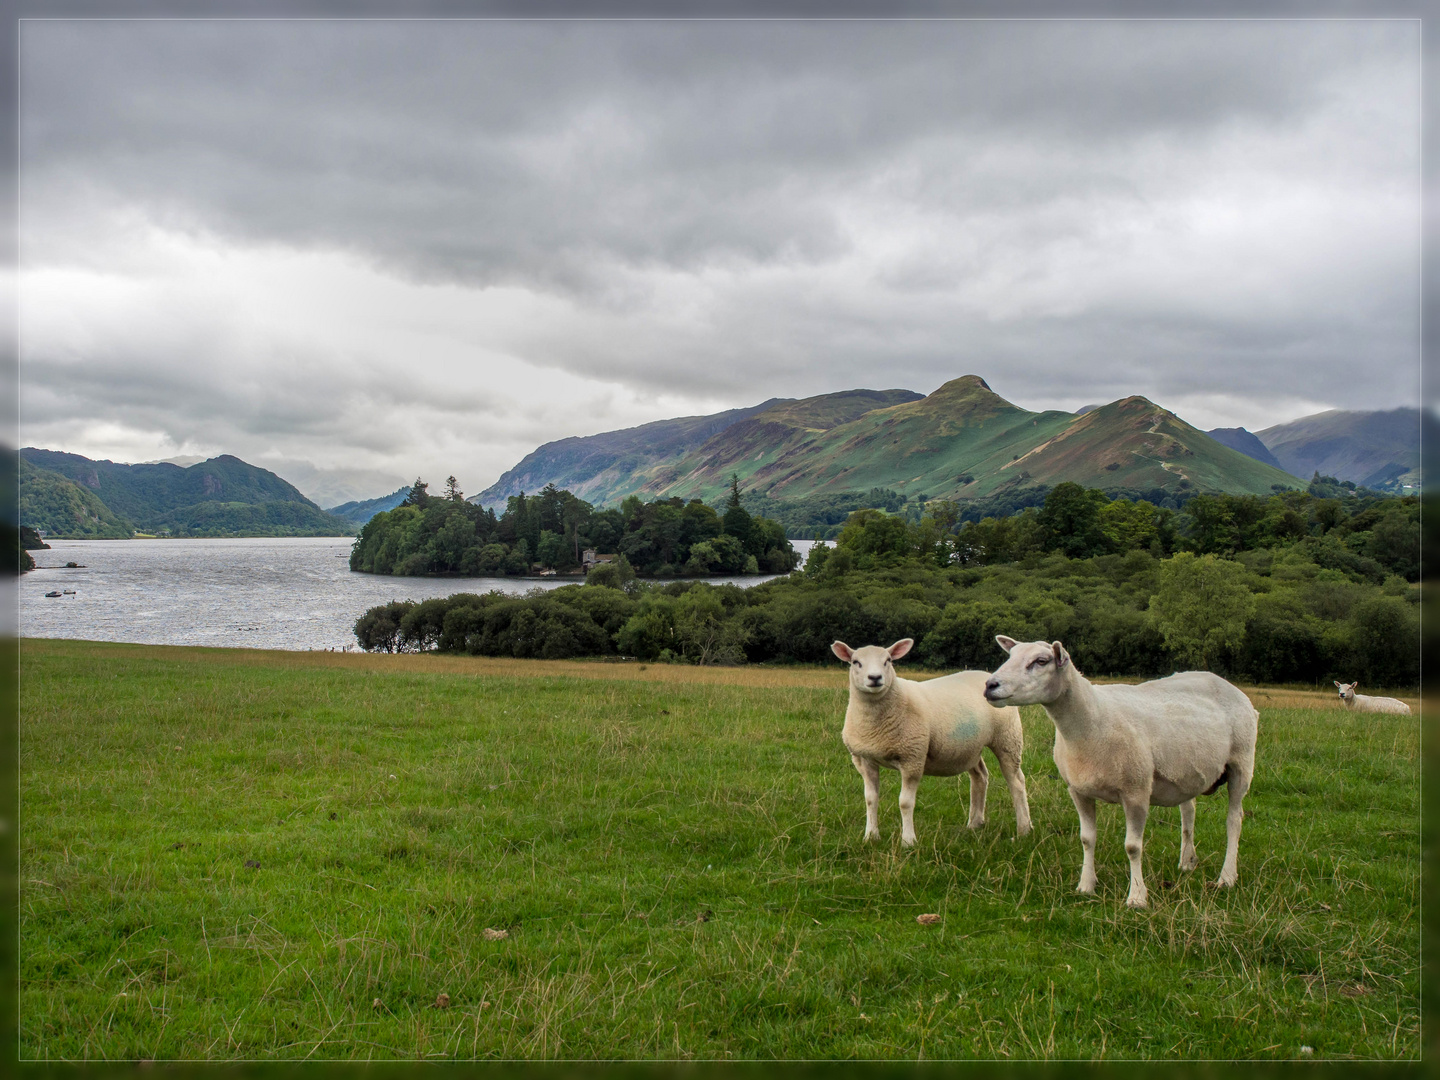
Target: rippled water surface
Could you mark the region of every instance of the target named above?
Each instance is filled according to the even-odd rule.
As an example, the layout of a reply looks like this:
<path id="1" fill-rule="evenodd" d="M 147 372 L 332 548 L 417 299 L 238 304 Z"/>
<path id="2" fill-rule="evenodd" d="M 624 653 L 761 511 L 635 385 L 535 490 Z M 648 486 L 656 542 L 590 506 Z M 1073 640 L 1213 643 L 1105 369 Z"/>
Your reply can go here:
<path id="1" fill-rule="evenodd" d="M 352 573 L 347 566 L 352 540 L 343 537 L 81 541 L 50 540 L 51 549 L 31 552 L 39 568 L 19 577 L 19 631 L 26 636 L 147 643 L 303 650 L 354 647 L 353 624 L 367 608 L 396 599 L 422 599 L 458 593 L 498 590 L 516 594 L 573 583 L 580 578 L 398 578 Z M 750 577 L 727 579 L 749 586 L 769 578 Z M 60 597 L 45 597 L 45 592 L 75 590 Z M 80 563 L 80 568 L 65 568 L 66 561 Z M 795 541 L 802 554 L 809 544 Z"/>

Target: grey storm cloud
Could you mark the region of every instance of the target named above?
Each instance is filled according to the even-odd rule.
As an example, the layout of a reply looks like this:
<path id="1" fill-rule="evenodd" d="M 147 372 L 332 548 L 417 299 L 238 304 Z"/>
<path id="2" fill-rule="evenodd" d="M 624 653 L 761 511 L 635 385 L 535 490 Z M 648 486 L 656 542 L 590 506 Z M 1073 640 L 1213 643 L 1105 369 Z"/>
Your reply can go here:
<path id="1" fill-rule="evenodd" d="M 476 281 L 537 280 L 556 287 L 586 283 L 597 260 L 691 268 L 717 260 L 828 259 L 847 244 L 844 232 L 814 197 L 891 180 L 919 205 L 957 213 L 995 212 L 1097 194 L 1141 196 L 1122 159 L 1150 138 L 1186 143 L 1244 123 L 1279 129 L 1305 122 L 1334 104 L 1352 78 L 1379 77 L 1408 59 L 1410 90 L 1418 92 L 1418 34 L 1405 23 L 514 23 L 84 23 L 26 23 L 22 51 L 22 156 L 34 198 L 50 187 L 67 199 L 76 186 L 241 237 L 353 248 L 414 274 Z M 1379 176 L 1414 160 L 1418 100 L 1378 102 L 1371 122 L 1402 138 L 1372 155 L 1329 167 Z M 910 177 L 886 177 L 896 163 L 915 168 Z"/>
<path id="2" fill-rule="evenodd" d="M 521 291 L 556 304 L 534 318 L 480 330 L 488 347 L 538 366 L 737 405 L 862 385 L 907 385 L 922 392 L 969 370 L 1031 407 L 1144 392 L 1152 396 L 1226 394 L 1340 405 L 1363 370 L 1360 405 L 1412 404 L 1418 394 L 1420 35 L 1415 21 L 1127 21 L 602 22 L 30 21 L 21 26 L 22 267 L 75 267 L 145 277 L 117 222 L 141 220 L 221 249 L 261 246 L 341 253 L 417 287 Z M 319 426 L 343 441 L 344 412 L 320 375 L 250 399 L 254 432 Z M 150 372 L 83 405 L 96 413 L 138 395 L 157 413 L 189 407 L 222 384 L 154 357 Z M 26 398 L 64 410 L 64 378 L 97 363 L 121 384 L 148 347 L 138 329 L 134 346 L 105 358 L 22 354 L 49 375 L 22 375 L 22 419 L 37 419 Z M 381 402 L 430 392 L 375 370 L 356 377 L 349 392 Z M 479 383 L 457 376 L 440 413 L 500 408 Z"/>

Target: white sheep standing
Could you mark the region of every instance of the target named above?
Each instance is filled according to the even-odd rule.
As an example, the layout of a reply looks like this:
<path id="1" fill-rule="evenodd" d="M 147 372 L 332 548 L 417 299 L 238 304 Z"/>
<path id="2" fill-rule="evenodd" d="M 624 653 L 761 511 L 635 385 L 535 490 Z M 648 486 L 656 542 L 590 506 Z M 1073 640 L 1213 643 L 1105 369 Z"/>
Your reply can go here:
<path id="1" fill-rule="evenodd" d="M 1335 681 L 1340 698 L 1347 708 L 1357 712 L 1411 715 L 1411 709 L 1407 704 L 1395 698 L 1360 695 L 1355 692 L 1358 682 L 1347 684 Z"/>
<path id="2" fill-rule="evenodd" d="M 893 663 L 909 653 L 914 640 L 906 637 L 887 648 L 872 646 L 853 649 L 838 640 L 831 645 L 836 656 L 849 665 L 850 685 L 842 739 L 864 781 L 866 812 L 865 840 L 878 839 L 878 776 L 880 767 L 896 769 L 901 776 L 902 843 L 910 847 L 916 840 L 912 816 L 921 775 L 952 776 L 967 772 L 971 779 L 968 827 L 983 826 L 989 773 L 980 753 L 989 746 L 1009 786 L 1020 837 L 1032 830 L 1022 763 L 1023 737 L 1019 709 L 987 708 L 983 694 L 988 673 L 969 670 L 921 682 L 897 678 Z"/>
<path id="3" fill-rule="evenodd" d="M 1226 855 L 1217 884 L 1230 887 L 1237 881 L 1238 845 L 1243 817 L 1243 800 L 1251 784 L 1259 716 L 1242 690 L 1210 672 L 1187 672 L 1136 685 L 1093 685 L 1076 668 L 1060 642 L 1019 643 L 1003 634 L 995 639 L 1010 657 L 987 681 L 985 696 L 996 707 L 1041 703 L 1056 729 L 1053 757 L 1079 814 L 1083 862 L 1078 892 L 1095 892 L 1096 799 L 1123 805 L 1126 821 L 1125 849 L 1130 863 L 1129 907 L 1146 907 L 1148 896 L 1142 870 L 1143 832 L 1150 805 L 1180 806 L 1182 840 L 1179 868 L 1192 870 L 1198 862 L 1194 846 L 1195 797 L 1229 785 Z"/>

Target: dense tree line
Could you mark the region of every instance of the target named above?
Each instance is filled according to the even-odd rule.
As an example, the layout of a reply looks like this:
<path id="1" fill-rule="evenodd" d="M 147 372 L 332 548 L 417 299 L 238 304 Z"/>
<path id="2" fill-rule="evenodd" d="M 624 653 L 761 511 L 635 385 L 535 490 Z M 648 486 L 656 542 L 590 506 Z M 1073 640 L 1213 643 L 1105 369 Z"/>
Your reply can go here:
<path id="1" fill-rule="evenodd" d="M 779 523 L 753 515 L 742 506 L 736 482 L 723 513 L 699 500 L 626 498 L 619 507 L 600 509 L 551 484 L 534 496 L 512 495 L 503 515 L 465 501 L 451 476 L 445 495 L 433 496 L 419 479 L 400 506 L 371 518 L 358 535 L 349 561 L 352 571 L 408 576 L 433 575 L 491 576 L 527 574 L 538 568 L 564 573 L 580 569 L 585 548 L 617 556 L 616 572 L 661 577 L 790 572 L 800 561 Z"/>
<path id="2" fill-rule="evenodd" d="M 835 638 L 858 644 L 916 638 L 915 663 L 941 669 L 994 668 L 1000 660 L 993 635 L 1064 640 L 1080 668 L 1092 675 L 1155 676 L 1186 668 L 1206 668 L 1249 681 L 1323 683 L 1337 677 L 1375 687 L 1413 687 L 1419 679 L 1419 505 L 1415 498 L 1394 498 L 1322 484 L 1318 492 L 1279 492 L 1273 497 L 1195 496 L 1181 513 L 1140 500 L 1110 499 L 1074 485 L 1057 485 L 1043 505 L 1005 518 L 960 523 L 954 507 L 934 503 L 919 523 L 869 508 L 852 513 L 833 547 L 815 547 L 801 570 L 752 588 L 689 582 L 651 583 L 626 578 L 615 566 L 597 569 L 581 584 L 523 597 L 463 594 L 419 603 L 399 602 L 373 609 L 357 622 L 356 635 L 364 649 L 445 651 L 524 657 L 616 656 L 699 663 L 828 662 Z"/>
<path id="3" fill-rule="evenodd" d="M 757 491 L 742 495 L 743 505 L 752 512 L 780 522 L 791 539 L 835 539 L 843 529 L 851 513 L 861 509 L 877 509 L 903 517 L 912 523 L 919 523 L 927 513 L 934 513 L 937 505 L 923 493 L 900 493 L 892 489 L 875 487 L 866 492 L 825 493 L 795 498 L 773 498 Z M 1027 508 L 1044 506 L 1052 490 L 1050 486 L 1018 483 L 988 495 L 957 502 L 948 513 L 953 522 L 977 522 L 988 517 L 1000 519 L 1012 516 Z M 1107 488 L 1102 492 L 1106 500 L 1146 501 L 1158 508 L 1179 511 L 1196 492 L 1161 489 L 1142 490 L 1123 488 Z"/>

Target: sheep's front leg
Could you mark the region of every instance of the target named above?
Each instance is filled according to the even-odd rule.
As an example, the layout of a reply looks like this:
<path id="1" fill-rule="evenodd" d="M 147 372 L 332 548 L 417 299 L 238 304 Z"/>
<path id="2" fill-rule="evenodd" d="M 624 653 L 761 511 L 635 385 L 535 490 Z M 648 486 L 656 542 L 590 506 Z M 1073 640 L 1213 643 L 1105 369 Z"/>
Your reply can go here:
<path id="1" fill-rule="evenodd" d="M 1128 907 L 1141 908 L 1148 906 L 1148 894 L 1143 878 L 1143 835 L 1149 808 L 1148 794 L 1138 797 L 1122 798 L 1126 820 L 1125 850 L 1130 863 L 1130 886 L 1126 902 Z"/>
<path id="2" fill-rule="evenodd" d="M 1096 823 L 1096 805 L 1094 799 L 1079 794 L 1075 789 L 1071 787 L 1070 794 L 1077 810 L 1080 822 L 1080 834 L 1083 856 L 1081 876 L 1077 891 L 1087 894 L 1094 893 L 1097 882 L 1094 857 L 1097 832 Z"/>
<path id="3" fill-rule="evenodd" d="M 1238 846 L 1243 820 L 1243 801 L 1251 781 L 1251 770 L 1234 768 L 1228 781 L 1229 803 L 1227 818 L 1227 844 L 1226 855 L 1217 884 L 1226 887 L 1233 886 L 1238 879 Z"/>
<path id="4" fill-rule="evenodd" d="M 970 806 L 967 826 L 972 829 L 982 827 L 985 822 L 985 810 L 989 776 L 987 767 L 982 758 L 977 758 L 976 764 L 969 770 L 970 782 Z"/>
<path id="5" fill-rule="evenodd" d="M 1023 837 L 1031 832 L 1032 826 L 1028 805 L 1028 796 L 1025 778 L 1018 754 L 1008 751 L 1003 753 L 997 752 L 996 756 L 1010 791 L 1017 827 L 1017 835 Z"/>
<path id="6" fill-rule="evenodd" d="M 1182 845 L 1180 854 L 1179 867 L 1183 871 L 1193 870 L 1198 863 L 1198 859 L 1194 845 L 1194 824 L 1196 809 L 1196 803 L 1193 798 L 1180 804 L 1181 827 L 1182 833 Z"/>
<path id="7" fill-rule="evenodd" d="M 902 843 L 906 846 L 914 846 L 916 839 L 913 821 L 913 814 L 918 787 L 923 773 L 923 766 L 914 768 L 901 768 L 901 792 L 899 798 L 899 804 L 902 821 Z"/>
<path id="8" fill-rule="evenodd" d="M 864 785 L 864 795 L 866 810 L 866 825 L 864 840 L 878 840 L 880 835 L 878 827 L 878 766 L 875 762 L 852 754 L 852 762 L 862 777 Z"/>

